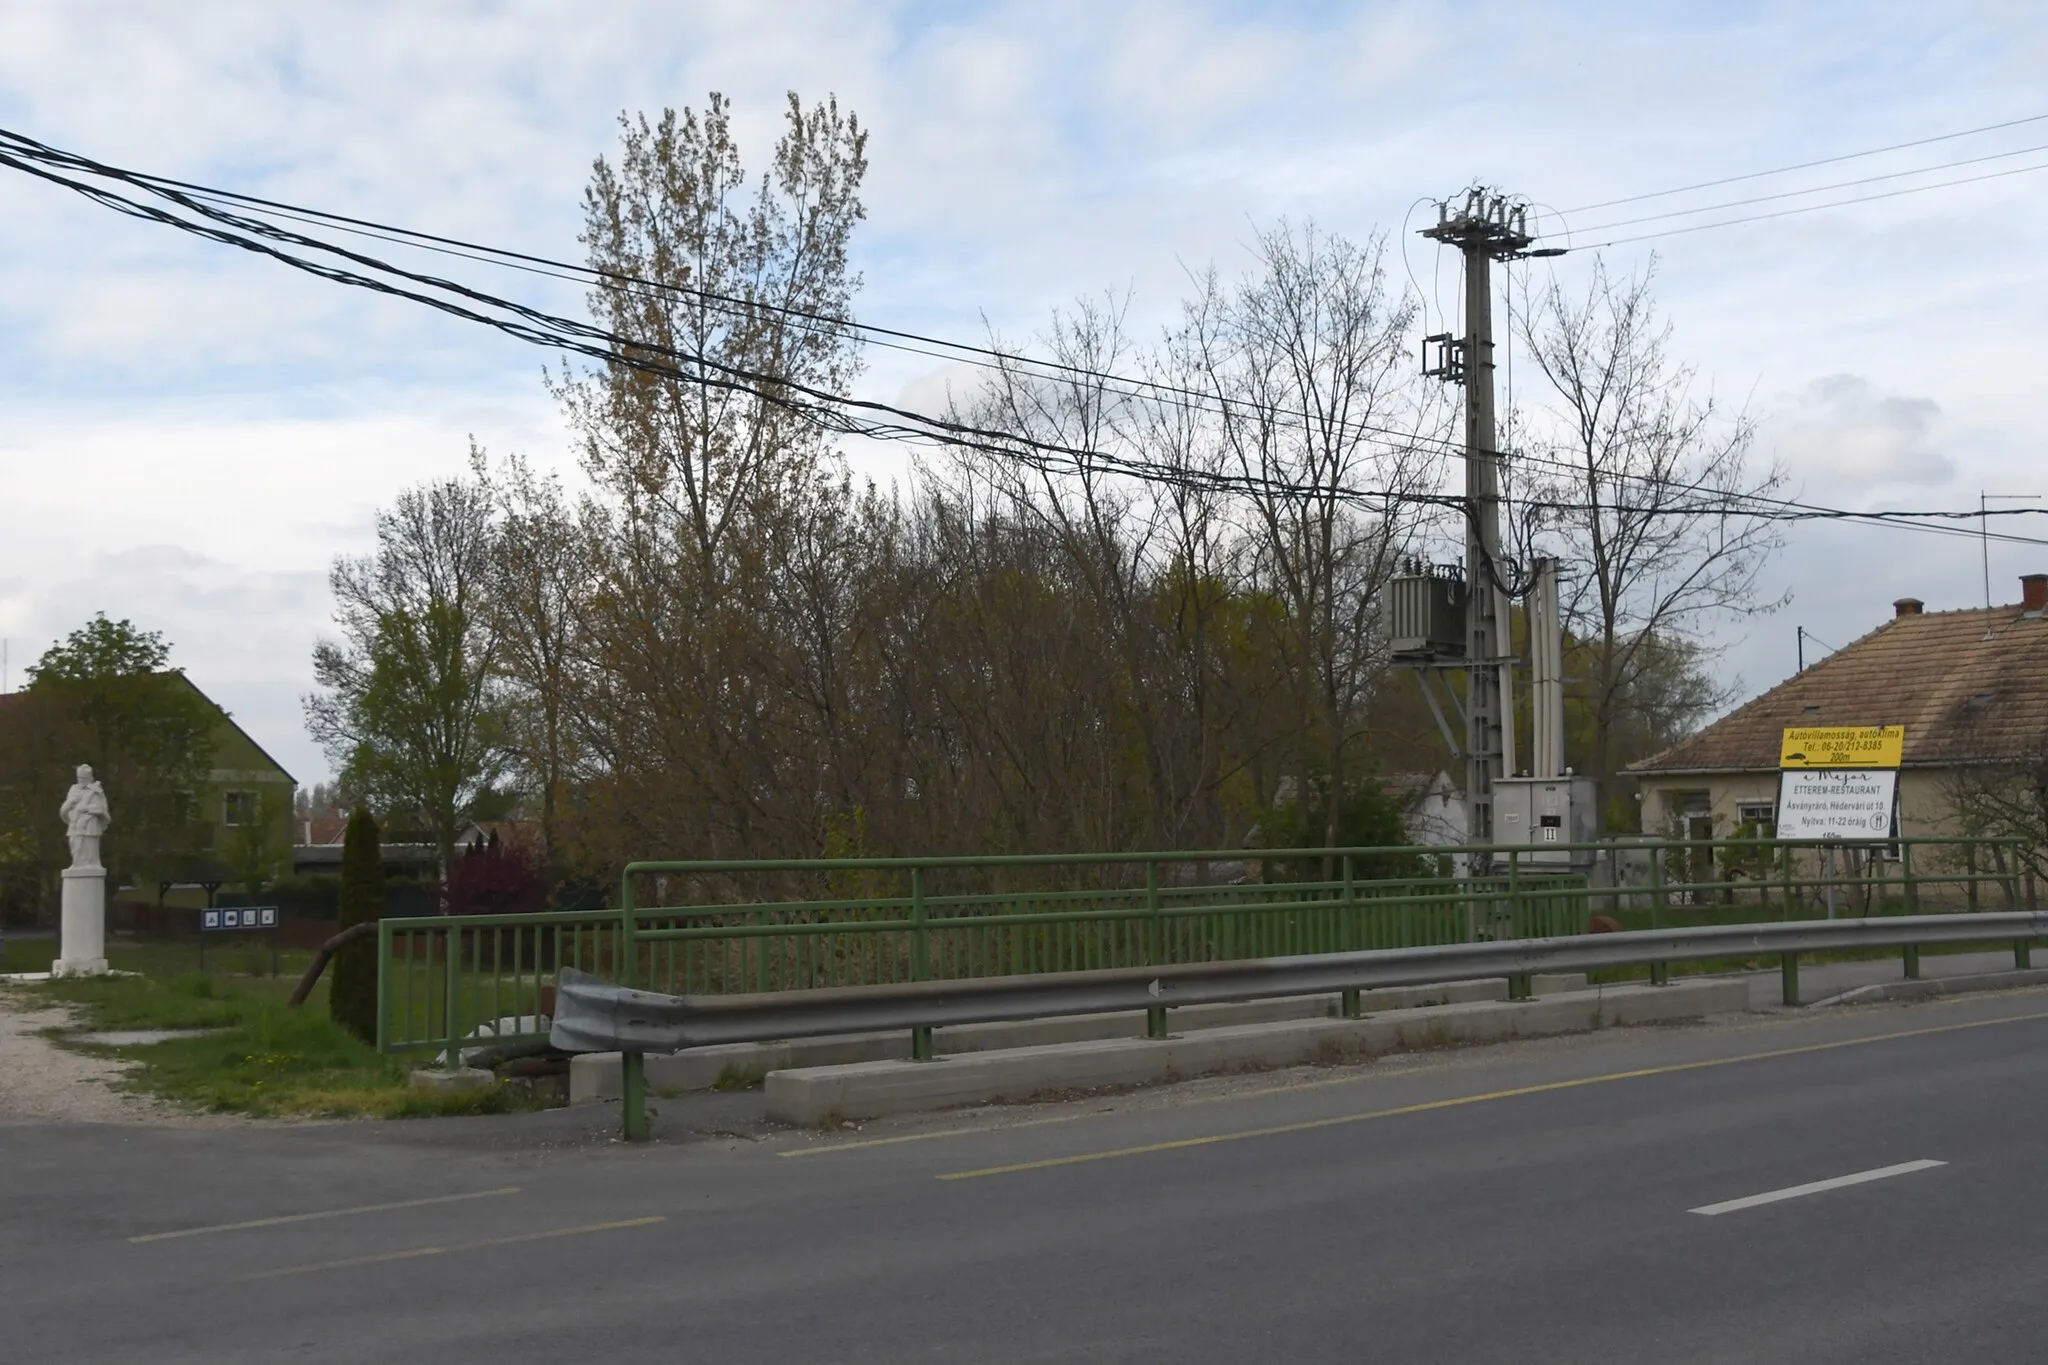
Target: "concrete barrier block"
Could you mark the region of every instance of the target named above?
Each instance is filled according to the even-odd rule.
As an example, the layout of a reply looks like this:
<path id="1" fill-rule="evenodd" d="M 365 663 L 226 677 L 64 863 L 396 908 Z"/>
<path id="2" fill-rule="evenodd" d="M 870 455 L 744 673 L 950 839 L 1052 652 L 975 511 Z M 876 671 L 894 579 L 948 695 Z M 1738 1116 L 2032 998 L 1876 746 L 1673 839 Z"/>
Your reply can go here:
<path id="1" fill-rule="evenodd" d="M 1533 993 L 1538 996 L 1582 991 L 1588 988 L 1588 979 L 1584 972 L 1567 973 L 1538 973 L 1531 977 Z"/>
<path id="2" fill-rule="evenodd" d="M 652 1094 L 710 1089 L 724 1080 L 750 1083 L 782 1070 L 908 1059 L 909 1037 L 905 1031 L 712 1047 L 647 1056 L 647 1083 Z M 955 1026 L 934 1030 L 934 1046 L 944 1056 L 1143 1037 L 1146 1019 L 1142 1013 L 1121 1012 L 1052 1019 Z M 1244 1025 L 1340 1018 L 1341 997 L 1325 995 L 1178 1008 L 1169 1013 L 1169 1025 L 1178 1036 Z M 1505 977 L 1433 985 L 1380 988 L 1361 992 L 1361 1010 L 1368 1015 L 1452 1005 L 1505 1001 L 1508 989 Z M 597 1053 L 572 1058 L 569 1085 L 570 1104 L 617 1100 L 623 1091 L 618 1053 Z M 1584 991 L 1584 973 L 1534 975 L 1531 986 L 1538 998 Z"/>
<path id="3" fill-rule="evenodd" d="M 1387 1012 L 1363 1019 L 1315 1019 L 1247 1024 L 1188 1032 L 1163 1040 L 1121 1038 L 948 1056 L 932 1062 L 887 1061 L 772 1071 L 764 1086 L 767 1114 L 773 1120 L 802 1126 L 1011 1100 L 1070 1090 L 1157 1083 L 1231 1071 L 1335 1061 L 1390 1052 L 1586 1031 L 1611 1025 L 1656 1022 L 1746 1009 L 1747 984 L 1739 980 L 1613 987 L 1516 1002 L 1465 1002 Z"/>
<path id="4" fill-rule="evenodd" d="M 420 1069 L 410 1072 L 410 1085 L 415 1088 L 437 1093 L 447 1093 L 490 1088 L 498 1082 L 493 1071 L 478 1068 L 462 1067 L 452 1070 Z"/>
<path id="5" fill-rule="evenodd" d="M 905 1031 L 722 1046 L 647 1056 L 647 1083 L 653 1093 L 702 1090 L 728 1079 L 764 1077 L 780 1070 L 908 1058 L 909 1038 Z M 1146 1023 L 1143 1013 L 1120 1012 L 1051 1019 L 954 1026 L 934 1030 L 934 1046 L 945 1056 L 1143 1036 Z M 1178 1008 L 1169 1013 L 1169 1025 L 1177 1034 L 1242 1025 L 1340 1017 L 1341 999 L 1336 994 Z M 1380 988 L 1361 992 L 1361 1009 L 1367 1014 L 1451 1004 L 1506 1000 L 1505 977 L 1431 985 Z M 623 1092 L 619 1056 L 615 1053 L 582 1054 L 570 1062 L 570 1104 L 617 1100 Z M 1584 974 L 1542 974 L 1531 979 L 1537 996 L 1584 988 Z"/>
<path id="6" fill-rule="evenodd" d="M 1675 982 L 1666 986 L 1632 985 L 1606 988 L 1602 993 L 1602 1026 L 1644 1024 L 1716 1014 L 1743 1012 L 1749 1009 L 1749 983 L 1743 978 Z"/>

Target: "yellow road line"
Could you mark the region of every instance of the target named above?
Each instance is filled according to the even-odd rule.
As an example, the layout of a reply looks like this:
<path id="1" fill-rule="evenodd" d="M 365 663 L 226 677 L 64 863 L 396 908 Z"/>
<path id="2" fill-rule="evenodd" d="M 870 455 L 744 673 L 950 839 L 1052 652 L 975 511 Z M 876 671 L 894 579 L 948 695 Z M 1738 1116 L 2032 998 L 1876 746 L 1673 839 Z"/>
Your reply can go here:
<path id="1" fill-rule="evenodd" d="M 649 1226 L 665 1222 L 665 1215 L 639 1218 L 473 1240 L 464 1242 L 414 1248 L 327 1261 L 264 1271 L 241 1277 L 245 1280 L 260 1280 L 500 1247 L 557 1238 Z"/>
<path id="2" fill-rule="evenodd" d="M 1306 1132 L 1400 1116 L 1442 1110 L 1543 1093 L 1778 1058 L 1822 1052 L 1908 1038 L 2048 1019 L 2048 1011 L 1930 1027 L 1582 1077 L 1300 1122 L 941 1174 L 934 1178 L 943 1181 L 966 1180 Z"/>
<path id="3" fill-rule="evenodd" d="M 779 1151 L 776 1155 L 785 1158 L 811 1157 L 953 1137 L 1006 1133 L 1020 1129 L 1073 1122 L 1133 1112 L 1122 1109 L 1050 1116 L 1013 1123 L 951 1128 Z M 1175 1109 L 1257 1098 L 1269 1095 L 1355 1084 L 1407 1074 L 1422 1068 L 1410 1066 L 1385 1069 L 1363 1069 L 1341 1076 L 1175 1100 L 1171 1107 Z"/>
<path id="4" fill-rule="evenodd" d="M 445 1204 L 519 1193 L 518 1186 L 350 1207 L 340 1209 L 285 1215 L 136 1236 L 126 1239 L 132 1243 L 147 1243 L 203 1235 L 252 1229 L 380 1212 Z"/>
<path id="5" fill-rule="evenodd" d="M 891 1146 L 943 1138 L 1012 1131 L 1018 1129 L 1072 1122 L 1099 1116 L 1096 1112 L 1045 1117 L 1008 1124 L 985 1125 L 978 1127 L 959 1127 L 779 1151 L 777 1155 L 784 1158 L 809 1157 Z"/>

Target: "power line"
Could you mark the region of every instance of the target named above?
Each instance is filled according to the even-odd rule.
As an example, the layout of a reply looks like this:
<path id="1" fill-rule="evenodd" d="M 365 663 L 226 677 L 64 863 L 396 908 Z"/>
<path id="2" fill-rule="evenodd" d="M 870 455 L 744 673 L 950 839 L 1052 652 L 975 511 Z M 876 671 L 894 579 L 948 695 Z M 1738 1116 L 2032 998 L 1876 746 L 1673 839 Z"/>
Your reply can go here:
<path id="1" fill-rule="evenodd" d="M 1671 196 L 1889 153 L 2040 122 L 2048 120 L 2048 112 L 2012 120 L 1854 152 L 1657 191 L 1608 200 L 1561 211 L 1565 213 L 1578 213 Z"/>
<path id="2" fill-rule="evenodd" d="M 1844 521 L 1977 539 L 1984 533 L 1946 522 L 1978 521 L 1983 514 L 1976 510 L 1958 511 L 1885 510 L 1853 511 L 1757 493 L 1740 493 L 1708 488 L 1701 483 L 1681 484 L 1620 474 L 1612 476 L 1611 486 L 1624 490 L 1629 482 L 1663 487 L 1682 497 L 1699 491 L 1705 495 L 1698 501 L 1670 501 L 1658 506 L 1632 505 L 1616 500 L 1599 504 L 1523 498 L 1524 507 L 1585 513 L 1606 511 L 1636 515 L 1706 516 L 1732 514 L 1774 521 Z M 1512 457 L 1520 462 L 1558 470 L 1579 478 L 1587 477 L 1582 466 L 1527 452 Z M 2048 546 L 2048 539 L 1990 532 L 1990 538 L 2006 543 Z M 2048 508 L 1990 509 L 1989 516 L 2048 514 Z"/>
<path id="3" fill-rule="evenodd" d="M 1284 415 L 1271 406 L 1238 399 L 1225 400 L 1204 391 L 1149 378 L 1132 377 L 1008 351 L 824 315 L 765 301 L 744 299 L 679 283 L 662 281 L 539 257 L 294 206 L 262 208 L 267 216 L 340 231 L 569 282 L 626 284 L 694 297 L 726 310 L 768 312 L 788 317 L 812 333 L 858 332 L 868 334 L 867 344 L 996 371 L 1017 367 L 1048 372 L 1057 377 L 1090 380 L 1115 396 L 1140 400 L 1163 393 L 1213 411 L 1226 402 L 1267 415 Z M 1448 439 L 1350 419 L 1335 424 L 1348 435 L 1365 434 L 1452 450 L 1461 449 Z M 227 203 L 251 198 L 223 191 L 188 189 L 193 199 Z M 184 183 L 136 174 L 137 181 L 183 187 Z"/>
<path id="4" fill-rule="evenodd" d="M 1044 440 L 1014 431 L 997 431 L 880 402 L 829 393 L 804 384 L 559 317 L 446 280 L 419 274 L 258 220 L 212 208 L 180 190 L 152 188 L 154 194 L 209 221 L 197 222 L 1 151 L 0 162 L 68 188 L 107 207 L 259 254 L 330 281 L 401 297 L 533 343 L 584 355 L 605 363 L 751 396 L 831 432 L 890 440 L 919 441 L 981 451 L 1051 471 L 1118 473 L 1156 484 L 1278 497 L 1319 497 L 1376 508 L 1384 514 L 1400 503 L 1456 507 L 1458 499 L 1412 491 L 1362 490 L 1273 478 L 1248 471 L 1232 474 L 1195 466 L 1174 466 Z M 407 282 L 403 285 L 292 254 L 285 246 L 316 250 Z M 457 296 L 450 300 L 425 291 L 442 291 Z M 134 183 L 133 178 L 115 171 L 114 178 Z"/>
<path id="5" fill-rule="evenodd" d="M 11 143 L 25 154 L 115 178 L 155 192 L 177 191 L 177 197 L 253 206 L 274 216 L 313 225 L 328 224 L 352 233 L 560 279 L 633 285 L 699 298 L 727 309 L 777 313 L 817 330 L 852 331 L 944 348 L 940 353 L 908 346 L 895 347 L 934 358 L 958 358 L 947 351 L 977 357 L 964 362 L 1000 370 L 1018 364 L 1095 382 L 1120 397 L 1138 399 L 1165 393 L 1213 414 L 1228 403 L 1214 394 L 1148 379 L 1140 379 L 856 321 L 761 300 L 740 298 L 685 284 L 645 278 L 283 202 L 111 166 L 45 145 L 18 133 L 0 129 L 0 145 Z M 1337 425 L 1348 434 L 1372 434 L 1412 444 L 1459 450 L 1457 443 L 1416 432 L 1349 420 Z M 322 241 L 291 235 L 298 243 L 342 255 L 415 280 L 431 280 L 366 257 L 357 257 Z M 1244 403 L 1240 406 L 1266 416 L 1282 415 L 1256 404 Z M 490 298 L 476 291 L 463 291 L 476 298 Z"/>
<path id="6" fill-rule="evenodd" d="M 1577 230 L 1589 234 L 1611 231 L 1620 227 L 1684 217 L 1816 194 L 1881 182 L 1948 171 L 1963 167 L 2048 151 L 2048 143 L 1943 163 L 1932 166 L 1894 172 L 1823 185 L 1626 219 Z"/>
<path id="7" fill-rule="evenodd" d="M 1596 249 L 1712 229 L 1770 220 L 1826 209 L 1879 201 L 1923 192 L 1992 180 L 2048 169 L 2048 161 L 2032 165 L 1924 185 L 1907 187 L 1882 193 L 1792 208 L 1709 223 L 1672 228 L 1660 231 L 1615 238 L 1580 249 Z"/>
<path id="8" fill-rule="evenodd" d="M 194 189 L 195 197 L 250 201 L 274 207 L 274 215 L 316 224 L 322 220 L 345 224 L 359 233 L 402 244 L 415 237 L 432 249 L 489 263 L 492 254 L 510 257 L 517 268 L 573 281 L 577 276 L 537 267 L 537 262 L 586 276 L 690 294 L 721 304 L 752 306 L 745 301 L 699 289 L 566 263 L 381 224 L 199 187 Z M 1214 413 L 1219 403 L 1214 396 L 1192 389 L 1003 352 L 905 331 L 835 319 L 777 305 L 758 305 L 765 310 L 791 315 L 804 322 L 825 322 L 886 337 L 906 338 L 987 358 L 965 362 L 999 370 L 1012 363 L 1027 364 L 1100 383 L 1107 392 L 1134 399 L 1162 393 L 1190 401 L 1201 410 Z M 1773 520 L 1848 519 L 1904 525 L 1909 529 L 1947 529 L 1911 526 L 1908 518 L 1961 519 L 1978 515 L 1970 512 L 1927 512 L 1865 513 L 1803 505 L 1799 510 L 1771 510 L 1758 513 Z M 1338 424 L 1354 433 L 1363 432 L 1449 447 L 1455 443 L 1397 429 L 1352 422 Z M 1697 515 L 1711 508 L 1727 509 L 1725 498 L 1718 502 L 1704 503 L 1673 510 L 1670 515 Z M 1540 505 L 1546 510 L 1595 511 L 1593 506 L 1549 502 Z M 896 344 L 891 348 L 942 359 L 956 358 L 945 353 Z M 2048 544 L 2025 537 L 1993 536 L 2016 543 Z M 140 175 L 146 181 L 183 185 L 187 183 Z M 1658 510 L 1646 508 L 1614 508 L 1644 515 Z M 1509 450 L 1495 453 L 1510 458 L 1530 458 Z"/>
<path id="9" fill-rule="evenodd" d="M 849 398 L 557 316 L 438 277 L 424 275 L 212 205 L 253 198 L 121 170 L 0 130 L 0 163 L 61 185 L 118 212 L 175 227 L 207 240 L 248 250 L 324 279 L 408 299 L 526 341 L 641 371 L 753 397 L 827 430 L 849 435 L 950 445 L 1020 461 L 1047 472 L 1106 472 L 1158 484 L 1210 491 L 1285 497 L 1322 496 L 1387 511 L 1404 502 L 1469 512 L 1461 498 L 1403 490 L 1358 490 L 1141 459 L 980 427 L 879 402 Z M 1078 379 L 1132 386 L 1122 396 L 1166 395 L 1187 409 L 1227 417 L 1232 401 L 1200 391 L 1146 381 L 858 324 L 786 307 L 628 277 L 292 206 L 269 210 L 346 223 L 369 235 L 387 232 L 431 241 L 446 254 L 487 253 L 624 282 L 694 294 L 725 304 L 779 313 L 816 324 L 925 341 L 989 356 L 999 364 L 1032 363 Z M 1745 515 L 1774 520 L 1843 519 L 1937 531 L 1952 529 L 1903 519 L 1976 517 L 1976 513 L 1863 513 L 1709 490 L 1705 501 L 1670 508 L 1670 515 Z M 52 163 L 128 184 L 208 220 L 202 223 L 56 172 Z M 1452 444 L 1437 437 L 1345 421 L 1345 431 L 1378 433 L 1423 448 Z M 402 285 L 292 254 L 285 246 L 317 251 L 406 282 Z M 1510 451 L 1495 454 L 1578 472 L 1572 465 Z M 1553 502 L 1552 510 L 1594 511 L 1592 506 Z M 1240 404 L 1271 418 L 1290 414 Z M 2014 543 L 2048 544 L 2028 538 L 1997 535 Z"/>

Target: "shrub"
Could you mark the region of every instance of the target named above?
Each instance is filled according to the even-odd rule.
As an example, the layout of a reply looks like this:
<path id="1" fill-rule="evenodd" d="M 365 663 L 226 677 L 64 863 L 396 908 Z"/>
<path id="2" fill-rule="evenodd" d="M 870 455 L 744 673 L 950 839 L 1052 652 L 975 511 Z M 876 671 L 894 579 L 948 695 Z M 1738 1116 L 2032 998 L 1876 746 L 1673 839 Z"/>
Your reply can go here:
<path id="1" fill-rule="evenodd" d="M 484 915 L 534 913 L 547 907 L 548 885 L 538 859 L 519 846 L 497 842 L 495 835 L 490 845 L 473 849 L 454 860 L 443 893 L 449 915 Z"/>
<path id="2" fill-rule="evenodd" d="M 365 807 L 356 807 L 345 832 L 337 926 L 342 931 L 360 923 L 375 922 L 383 916 L 385 894 L 378 826 Z M 377 939 L 373 936 L 346 945 L 337 953 L 332 969 L 329 1003 L 331 1019 L 363 1041 L 374 1044 L 377 1034 Z"/>

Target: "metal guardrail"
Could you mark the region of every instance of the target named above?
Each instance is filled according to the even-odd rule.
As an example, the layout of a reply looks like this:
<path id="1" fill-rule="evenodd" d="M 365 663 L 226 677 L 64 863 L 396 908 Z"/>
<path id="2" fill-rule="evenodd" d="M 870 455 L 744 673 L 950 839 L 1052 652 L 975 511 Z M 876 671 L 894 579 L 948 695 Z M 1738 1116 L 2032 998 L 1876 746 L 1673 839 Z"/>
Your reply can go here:
<path id="1" fill-rule="evenodd" d="M 1357 1017 L 1360 990 L 1499 977 L 1734 958 L 1779 957 L 1785 1002 L 1799 1004 L 1797 964 L 1799 954 L 1904 947 L 1908 975 L 1918 975 L 1918 948 L 1937 944 L 2011 942 L 2017 967 L 2029 966 L 2031 940 L 2048 936 L 2048 914 L 2030 911 L 1696 927 L 1199 964 L 732 996 L 670 996 L 626 987 L 569 969 L 562 973 L 551 1042 L 565 1051 L 622 1051 L 625 1136 L 636 1140 L 646 1134 L 644 1053 L 686 1047 L 877 1031 L 923 1031 L 942 1026 L 1224 1003 L 1302 995 L 1341 994 L 1347 1016 Z"/>
<path id="2" fill-rule="evenodd" d="M 2032 905 L 2033 889 L 2011 840 L 1910 838 L 1872 849 L 1822 841 L 1736 840 L 1544 846 L 1392 847 L 928 858 L 647 862 L 627 866 L 615 910 L 387 920 L 380 929 L 380 1047 L 390 1052 L 437 1052 L 452 1066 L 463 1044 L 487 1026 L 494 1041 L 539 1040 L 559 967 L 593 970 L 639 988 L 677 995 L 728 995 L 1183 964 L 1560 936 L 1584 931 L 1592 914 L 1612 914 L 1628 928 L 1825 915 L 1838 905 L 1852 913 Z M 1642 874 L 1635 884 L 1605 886 L 1541 860 L 1578 852 L 1609 861 L 1603 881 L 1627 882 L 1624 863 Z M 1161 1008 L 1149 1016 L 1155 1033 L 1166 1028 Z M 919 1030 L 914 1047 L 928 1054 L 928 1030 Z"/>

